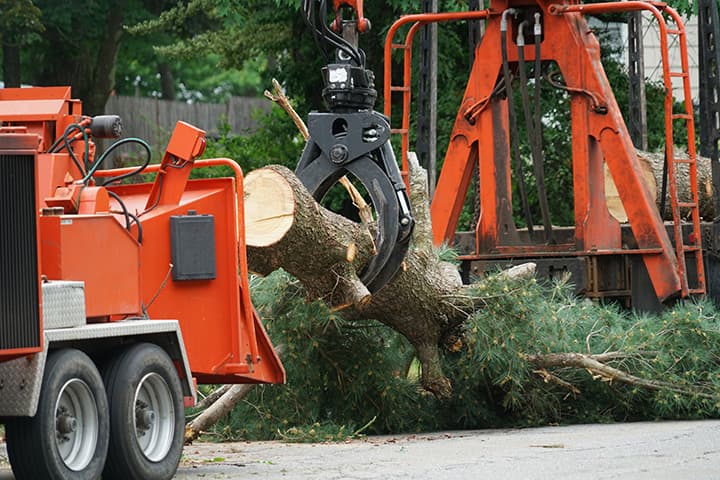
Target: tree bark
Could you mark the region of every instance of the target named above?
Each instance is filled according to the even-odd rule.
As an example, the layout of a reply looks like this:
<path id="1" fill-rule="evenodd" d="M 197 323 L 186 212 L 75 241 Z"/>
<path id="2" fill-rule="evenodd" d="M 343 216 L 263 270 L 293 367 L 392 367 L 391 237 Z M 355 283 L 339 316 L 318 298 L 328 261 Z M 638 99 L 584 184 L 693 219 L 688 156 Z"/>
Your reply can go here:
<path id="1" fill-rule="evenodd" d="M 713 201 L 712 177 L 710 159 L 697 155 L 697 164 L 699 204 L 700 217 L 707 221 L 712 221 L 715 216 Z M 639 158 L 644 178 L 652 196 L 656 198 L 656 205 L 660 208 L 662 197 L 662 186 L 664 154 L 638 151 Z M 605 167 L 605 191 L 609 212 L 620 222 L 627 222 L 627 216 L 620 200 L 618 193 L 608 169 Z M 680 202 L 689 202 L 691 198 L 688 168 L 688 164 L 680 164 L 677 168 L 677 183 Z M 671 220 L 672 216 L 670 208 L 669 191 L 669 186 L 666 193 L 664 219 Z M 679 158 L 687 158 L 687 154 L 675 152 Z M 684 218 L 688 213 L 685 209 L 681 209 L 681 214 Z"/>
<path id="2" fill-rule="evenodd" d="M 20 87 L 21 83 L 20 49 L 19 45 L 13 45 L 3 44 L 2 48 L 3 58 L 3 79 L 5 88 L 14 87 Z"/>
<path id="3" fill-rule="evenodd" d="M 161 94 L 161 98 L 164 100 L 176 100 L 175 90 L 174 79 L 171 68 L 169 63 L 165 61 L 160 61 L 158 64 L 158 72 L 160 76 Z"/>
<path id="4" fill-rule="evenodd" d="M 97 57 L 93 74 L 92 90 L 89 94 L 84 107 L 88 114 L 95 115 L 104 113 L 105 105 L 115 86 L 115 69 L 122 36 L 124 32 L 123 23 L 127 1 L 121 0 L 115 3 L 108 13 L 105 23 L 105 35 L 101 42 Z"/>
<path id="5" fill-rule="evenodd" d="M 236 404 L 250 392 L 255 386 L 255 384 L 237 384 L 228 387 L 221 396 L 197 417 L 186 425 L 185 430 L 185 443 L 190 443 L 199 437 L 205 431 L 230 412 Z"/>
<path id="6" fill-rule="evenodd" d="M 96 23 L 103 25 L 103 29 L 86 29 L 78 18 L 74 19 L 72 25 L 75 35 L 68 35 L 63 28 L 53 24 L 48 24 L 43 34 L 47 47 L 41 70 L 36 80 L 36 84 L 48 86 L 71 85 L 73 97 L 81 99 L 83 103 L 83 113 L 90 116 L 104 113 L 105 104 L 114 87 L 116 61 L 123 32 L 123 24 L 128 4 L 127 0 L 118 0 L 107 4 L 105 15 L 95 19 Z"/>
<path id="7" fill-rule="evenodd" d="M 231 388 L 232 384 L 224 384 L 226 385 L 219 386 L 204 398 L 197 403 L 194 408 L 196 408 L 199 410 L 203 410 L 207 408 L 213 404 L 218 400 Z"/>
<path id="8" fill-rule="evenodd" d="M 281 166 L 270 166 L 247 174 L 245 188 L 247 217 L 254 219 L 245 224 L 248 235 L 248 265 L 252 271 L 265 275 L 279 268 L 285 269 L 303 284 L 310 299 L 322 299 L 333 309 L 341 310 L 346 319 L 375 319 L 403 334 L 415 348 L 422 367 L 422 386 L 440 398 L 448 398 L 452 392 L 450 381 L 445 377 L 440 364 L 440 348 L 456 346 L 460 339 L 459 328 L 475 308 L 477 300 L 470 295 L 462 282 L 456 266 L 440 259 L 437 250 L 433 247 L 425 173 L 411 156 L 410 181 L 410 198 L 416 222 L 413 240 L 402 268 L 390 283 L 372 296 L 357 275 L 373 254 L 372 235 L 366 227 L 325 209 L 318 204 L 291 171 Z M 271 211 L 266 213 L 267 220 L 250 213 L 257 205 L 269 206 L 278 195 L 253 186 L 263 184 L 255 179 L 258 175 L 265 181 L 285 185 L 279 189 L 291 192 L 292 208 L 284 207 L 281 214 Z M 254 241 L 253 230 L 266 221 L 273 221 L 279 215 L 290 215 L 293 224 L 279 227 L 276 240 L 271 242 L 265 234 L 261 245 Z M 531 275 L 534 271 L 525 269 L 519 275 Z"/>

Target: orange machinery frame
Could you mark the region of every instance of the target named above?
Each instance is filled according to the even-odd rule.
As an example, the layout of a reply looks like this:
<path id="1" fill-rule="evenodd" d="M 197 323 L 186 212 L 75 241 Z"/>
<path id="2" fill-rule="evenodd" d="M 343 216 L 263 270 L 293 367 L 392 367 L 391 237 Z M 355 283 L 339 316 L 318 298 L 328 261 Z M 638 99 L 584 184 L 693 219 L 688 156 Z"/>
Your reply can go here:
<path id="1" fill-rule="evenodd" d="M 435 243 L 452 242 L 475 165 L 479 170 L 481 215 L 475 231 L 475 252 L 460 257 L 463 261 L 584 256 L 590 258 L 618 255 L 638 255 L 642 258 L 656 295 L 661 301 L 674 296 L 705 292 L 705 283 L 697 202 L 678 202 L 676 186 L 676 164 L 689 163 L 693 198 L 697 199 L 694 140 L 688 142 L 689 161 L 675 159 L 672 127 L 675 120 L 686 121 L 689 139 L 695 139 L 687 64 L 687 49 L 684 27 L 678 14 L 664 3 L 640 1 L 613 2 L 584 5 L 572 0 L 560 6 L 549 0 L 491 0 L 490 8 L 482 11 L 410 15 L 400 18 L 389 30 L 385 45 L 385 115 L 392 117 L 392 92 L 402 93 L 402 125 L 392 131 L 401 135 L 403 171 L 406 175 L 410 119 L 412 42 L 420 26 L 435 22 L 486 19 L 486 31 L 476 50 L 474 63 L 455 123 L 431 207 Z M 542 61 L 554 61 L 559 66 L 571 96 L 572 138 L 575 230 L 573 242 L 555 245 L 526 242 L 516 231 L 512 213 L 509 135 L 507 100 L 491 95 L 502 68 L 500 37 L 501 13 L 510 7 L 536 9 L 543 17 Z M 659 23 L 666 99 L 666 151 L 668 156 L 671 205 L 674 219 L 672 243 L 655 204 L 642 179 L 638 158 L 600 61 L 599 45 L 582 15 L 643 10 L 650 12 Z M 607 211 L 603 183 L 603 161 L 607 164 L 627 213 L 636 245 L 632 248 L 622 245 L 620 224 Z M 668 65 L 668 35 L 679 36 L 683 72 L 670 72 Z M 673 114 L 672 79 L 681 79 L 685 98 L 685 114 Z M 403 83 L 393 85 L 391 63 L 394 50 L 403 51 Z M 683 235 L 680 208 L 690 208 L 692 235 Z M 694 258 L 696 283 L 689 285 L 685 255 Z M 524 48 L 524 57 L 531 63 L 535 56 L 533 45 L 529 40 Z M 403 42 L 393 40 L 404 25 L 410 25 Z M 518 62 L 517 48 L 508 48 L 508 61 Z M 668 28 L 664 15 L 675 23 L 675 28 Z M 507 45 L 516 45 L 511 37 Z"/>
<path id="2" fill-rule="evenodd" d="M 244 236 L 243 177 L 239 166 L 230 159 L 195 160 L 204 152 L 205 132 L 179 121 L 161 163 L 149 166 L 143 173 L 156 172 L 154 182 L 122 185 L 96 186 L 93 180 L 83 185 L 78 181 L 83 175 L 66 153 L 45 153 L 48 145 L 74 123 L 84 126 L 80 103 L 70 98 L 70 88 L 54 88 L 0 89 L 0 118 L 5 131 L 36 133 L 40 135 L 36 188 L 38 203 L 43 209 L 38 213 L 41 275 L 50 280 L 76 280 L 85 282 L 86 315 L 91 322 L 117 321 L 130 318 L 175 319 L 179 321 L 192 373 L 200 383 L 282 383 L 285 379 L 284 369 L 251 303 Z M 190 213 L 213 215 L 217 274 L 214 279 L 174 281 L 171 277 L 170 216 Z M 233 171 L 234 177 L 189 180 L 192 169 L 224 165 Z M 108 192 L 118 195 L 130 212 L 136 214 L 142 226 L 142 242 L 139 241 L 137 223 L 127 230 L 118 204 Z M 112 177 L 133 169 L 97 170 L 93 178 Z"/>
<path id="3" fill-rule="evenodd" d="M 35 164 L 32 170 L 35 174 L 34 182 L 36 185 L 38 180 L 37 157 L 37 150 L 38 138 L 37 134 L 21 133 L 14 133 L 14 131 L 9 135 L 5 134 L 3 129 L 0 125 L 0 156 L 19 156 L 32 159 Z M 38 294 L 38 304 L 30 307 L 35 307 L 37 312 L 37 324 L 29 325 L 24 329 L 26 333 L 36 327 L 39 334 L 35 341 L 29 342 L 23 346 L 0 349 L 0 362 L 40 352 L 44 347 L 43 330 L 43 307 L 41 299 Z M 35 271 L 30 273 L 29 276 L 34 276 L 37 292 L 42 291 L 40 259 L 36 259 Z M 36 252 L 40 250 L 40 237 L 36 235 L 34 246 Z M 39 230 L 38 214 L 33 218 L 35 231 Z M 6 289 L 12 287 L 5 285 L 1 286 Z M 19 295 L 15 298 L 23 298 L 25 295 Z M 2 268 L 8 268 L 8 265 L 2 265 Z M 16 232 L 11 232 L 14 237 Z M 13 250 L 17 253 L 16 246 Z"/>

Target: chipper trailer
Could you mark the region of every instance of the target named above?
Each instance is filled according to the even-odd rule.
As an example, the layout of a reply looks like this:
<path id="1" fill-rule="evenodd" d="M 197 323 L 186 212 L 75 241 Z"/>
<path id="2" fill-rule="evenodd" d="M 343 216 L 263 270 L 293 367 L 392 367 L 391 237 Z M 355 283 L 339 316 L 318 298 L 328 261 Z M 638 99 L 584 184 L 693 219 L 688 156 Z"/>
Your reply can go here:
<path id="1" fill-rule="evenodd" d="M 138 139 L 120 139 L 96 158 L 94 139 L 118 137 L 121 126 L 118 116 L 86 117 L 79 101 L 71 99 L 69 86 L 44 88 L 0 89 L 0 199 L 6 210 L 0 217 L 0 422 L 5 425 L 8 453 L 16 479 L 168 479 L 174 475 L 182 452 L 184 433 L 184 409 L 195 403 L 197 383 L 283 383 L 285 372 L 250 302 L 244 239 L 243 175 L 236 163 L 228 159 L 197 160 L 205 148 L 205 132 L 179 121 L 160 164 L 150 165 L 150 146 Z M 103 171 L 101 165 L 111 152 L 128 143 L 137 143 L 146 156 L 142 166 Z M 192 170 L 218 165 L 230 166 L 235 177 L 189 180 Z M 122 182 L 139 174 L 156 173 L 151 183 Z"/>

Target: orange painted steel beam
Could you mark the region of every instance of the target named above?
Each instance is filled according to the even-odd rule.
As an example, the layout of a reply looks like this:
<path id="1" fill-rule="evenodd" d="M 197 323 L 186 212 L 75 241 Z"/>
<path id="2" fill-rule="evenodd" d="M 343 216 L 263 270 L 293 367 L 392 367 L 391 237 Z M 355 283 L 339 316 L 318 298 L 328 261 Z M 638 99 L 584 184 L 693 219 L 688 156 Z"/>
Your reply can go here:
<path id="1" fill-rule="evenodd" d="M 392 91 L 402 92 L 402 117 L 400 129 L 393 129 L 391 133 L 399 133 L 401 137 L 402 152 L 401 159 L 401 171 L 406 184 L 408 184 L 408 172 L 407 153 L 409 149 L 410 112 L 411 100 L 412 48 L 413 40 L 420 27 L 429 23 L 469 20 L 479 20 L 488 18 L 491 14 L 491 10 L 480 10 L 482 11 L 433 13 L 406 15 L 397 20 L 390 28 L 386 37 L 384 49 L 384 113 L 388 118 L 392 118 Z M 394 49 L 403 49 L 403 83 L 400 87 L 392 84 L 392 53 Z M 412 24 L 406 35 L 404 43 L 396 45 L 393 40 L 400 28 L 408 24 Z"/>
<path id="2" fill-rule="evenodd" d="M 680 207 L 677 201 L 677 175 L 674 152 L 675 144 L 673 136 L 673 74 L 669 68 L 669 47 L 668 36 L 671 32 L 679 37 L 680 58 L 682 72 L 688 72 L 687 38 L 683 22 L 679 14 L 663 2 L 626 1 L 584 5 L 564 5 L 554 4 L 549 7 L 550 13 L 557 15 L 572 13 L 599 14 L 613 12 L 648 11 L 653 15 L 658 24 L 663 76 L 663 83 L 665 91 L 664 105 L 665 109 L 665 153 L 667 158 L 670 205 L 675 221 L 673 227 L 677 261 L 676 269 L 681 281 L 681 294 L 686 297 L 689 292 L 682 226 L 680 220 Z M 697 199 L 697 171 L 694 167 L 696 159 L 696 152 L 692 97 L 689 80 L 686 75 L 682 78 L 683 84 L 684 108 L 687 113 L 686 124 L 689 141 L 687 143 L 687 154 L 693 166 L 689 170 L 689 183 L 693 198 Z M 703 260 L 700 252 L 695 254 L 699 291 L 705 291 L 705 280 Z M 697 207 L 691 209 L 691 220 L 695 236 L 700 239 L 700 222 L 699 211 Z M 676 25 L 675 29 L 668 28 L 663 13 L 667 14 Z"/>
<path id="3" fill-rule="evenodd" d="M 605 161 L 617 185 L 639 247 L 656 293 L 661 300 L 683 292 L 684 271 L 677 258 L 654 203 L 642 180 L 639 163 L 620 112 L 600 62 L 599 45 L 579 11 L 603 12 L 638 9 L 659 12 L 653 4 L 642 2 L 616 2 L 605 4 L 555 6 L 548 0 L 522 1 L 492 0 L 489 11 L 415 15 L 402 18 L 391 27 L 385 45 L 385 114 L 391 116 L 392 91 L 403 91 L 402 127 L 394 131 L 402 135 L 403 161 L 409 146 L 410 57 L 416 26 L 423 23 L 473 18 L 487 18 L 485 35 L 476 52 L 475 61 L 451 136 L 450 143 L 431 208 L 435 243 L 452 242 L 473 169 L 476 163 L 480 173 L 481 214 L 476 233 L 476 250 L 478 254 L 491 254 L 500 248 L 509 255 L 538 250 L 520 243 L 512 215 L 509 144 L 506 101 L 492 96 L 502 65 L 500 42 L 500 13 L 511 7 L 537 7 L 543 14 L 542 60 L 557 62 L 571 95 L 575 233 L 574 250 L 590 254 L 594 251 L 621 251 L 619 224 L 607 212 L 602 181 L 602 166 Z M 392 49 L 403 48 L 405 78 L 401 87 L 394 86 L 390 77 Z M 409 31 L 405 44 L 394 44 L 392 39 L 400 26 L 417 21 Z M 518 62 L 517 48 L 512 38 L 508 38 L 508 60 L 512 65 Z M 524 57 L 529 63 L 535 59 L 533 44 L 524 46 Z"/>

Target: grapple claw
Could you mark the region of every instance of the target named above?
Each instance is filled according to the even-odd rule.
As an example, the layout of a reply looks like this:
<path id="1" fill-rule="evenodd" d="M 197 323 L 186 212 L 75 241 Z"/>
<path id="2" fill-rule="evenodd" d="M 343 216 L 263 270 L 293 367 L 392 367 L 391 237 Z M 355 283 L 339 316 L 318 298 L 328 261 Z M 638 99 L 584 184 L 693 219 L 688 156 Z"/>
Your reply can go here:
<path id="1" fill-rule="evenodd" d="M 377 215 L 377 228 L 375 234 L 376 253 L 360 273 L 360 277 L 371 293 L 377 292 L 391 280 L 401 266 L 408 248 L 414 223 L 405 189 L 389 140 L 390 132 L 389 125 L 385 117 L 376 112 L 354 112 L 345 114 L 339 113 L 311 113 L 308 122 L 310 136 L 295 173 L 317 201 L 321 200 L 332 186 L 343 176 L 350 173 L 361 183 L 367 191 Z"/>

